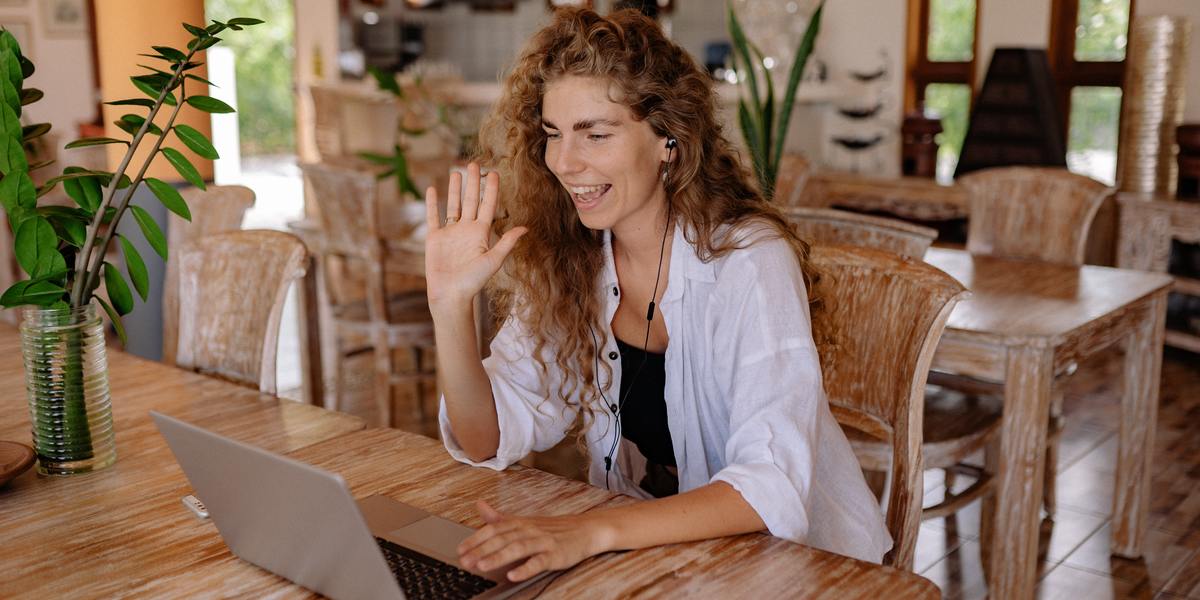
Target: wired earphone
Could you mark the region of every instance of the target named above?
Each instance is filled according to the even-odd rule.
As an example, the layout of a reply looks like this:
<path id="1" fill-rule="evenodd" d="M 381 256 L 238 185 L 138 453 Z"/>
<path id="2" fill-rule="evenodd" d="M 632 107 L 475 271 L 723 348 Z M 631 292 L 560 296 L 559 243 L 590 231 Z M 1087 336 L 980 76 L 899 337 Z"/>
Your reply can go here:
<path id="1" fill-rule="evenodd" d="M 666 145 L 668 156 L 663 170 L 662 179 L 667 200 L 667 217 L 660 246 L 660 252 L 654 287 L 646 312 L 646 330 L 642 350 L 642 359 L 624 395 L 618 393 L 618 401 L 614 404 L 608 399 L 599 383 L 598 378 L 594 378 L 595 385 L 606 407 L 613 415 L 616 423 L 613 441 L 604 459 L 606 483 L 606 488 L 610 489 L 609 476 L 612 469 L 613 459 L 621 439 L 622 434 L 620 414 L 628 395 L 647 361 L 647 351 L 651 325 L 656 305 L 655 300 L 660 282 L 662 265 L 665 252 L 666 237 L 670 227 L 672 210 L 671 195 L 665 188 L 674 152 L 678 144 L 676 138 L 668 135 Z M 595 349 L 596 372 L 597 377 L 600 370 L 600 351 L 594 331 L 591 332 Z"/>

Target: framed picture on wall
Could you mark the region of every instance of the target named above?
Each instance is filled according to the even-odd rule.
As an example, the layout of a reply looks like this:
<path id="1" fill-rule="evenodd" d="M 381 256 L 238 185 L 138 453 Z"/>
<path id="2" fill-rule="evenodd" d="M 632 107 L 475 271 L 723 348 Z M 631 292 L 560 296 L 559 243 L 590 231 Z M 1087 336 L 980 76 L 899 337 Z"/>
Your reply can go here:
<path id="1" fill-rule="evenodd" d="M 74 37 L 86 34 L 89 21 L 86 0 L 37 0 L 42 8 L 42 17 L 44 30 L 47 35 L 54 36 Z"/>
<path id="2" fill-rule="evenodd" d="M 34 54 L 32 28 L 28 20 L 21 18 L 6 16 L 0 16 L 0 26 L 9 31 L 17 41 L 21 49 L 21 53 L 30 60 L 34 60 Z"/>

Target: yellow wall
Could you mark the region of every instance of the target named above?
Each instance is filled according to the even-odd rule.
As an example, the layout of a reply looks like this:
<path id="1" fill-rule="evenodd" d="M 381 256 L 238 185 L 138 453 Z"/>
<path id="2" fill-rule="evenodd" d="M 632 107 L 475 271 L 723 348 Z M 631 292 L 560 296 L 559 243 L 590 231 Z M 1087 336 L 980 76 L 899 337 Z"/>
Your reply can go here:
<path id="1" fill-rule="evenodd" d="M 180 25 L 183 21 L 200 26 L 206 25 L 203 0 L 162 0 L 150 2 L 143 0 L 95 0 L 97 42 L 101 96 L 106 101 L 146 96 L 131 83 L 130 77 L 149 72 L 136 66 L 146 63 L 164 70 L 165 61 L 137 56 L 141 53 L 151 53 L 151 45 L 165 45 L 184 50 L 191 37 Z M 144 114 L 146 109 L 134 106 L 104 106 L 105 135 L 126 140 L 129 136 L 111 123 L 126 113 Z M 185 106 L 174 123 L 190 125 L 211 138 L 210 118 L 207 113 Z M 174 134 L 169 134 L 163 146 L 179 149 L 195 165 L 204 179 L 211 179 L 213 167 L 211 161 L 196 156 L 175 138 Z M 161 155 L 156 158 L 147 175 L 170 181 L 183 181 L 172 166 Z M 109 169 L 116 169 L 126 147 L 111 144 L 108 148 Z M 155 140 L 145 139 L 127 174 L 135 176 L 134 166 L 139 166 Z M 187 94 L 207 94 L 207 87 L 188 81 Z M 165 105 L 154 122 L 161 127 L 166 123 L 172 108 Z M 206 69 L 202 67 L 193 72 L 206 78 Z M 198 60 L 205 61 L 201 53 Z"/>

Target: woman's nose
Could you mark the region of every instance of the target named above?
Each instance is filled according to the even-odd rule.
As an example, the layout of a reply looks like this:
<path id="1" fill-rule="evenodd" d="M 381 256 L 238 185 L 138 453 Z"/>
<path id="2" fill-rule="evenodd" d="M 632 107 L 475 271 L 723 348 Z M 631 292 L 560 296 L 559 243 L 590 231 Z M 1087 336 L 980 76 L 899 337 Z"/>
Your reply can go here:
<path id="1" fill-rule="evenodd" d="M 550 166 L 557 174 L 569 174 L 578 172 L 582 170 L 583 164 L 574 145 L 571 141 L 565 139 L 556 144 L 555 148 L 551 151 L 551 159 Z"/>

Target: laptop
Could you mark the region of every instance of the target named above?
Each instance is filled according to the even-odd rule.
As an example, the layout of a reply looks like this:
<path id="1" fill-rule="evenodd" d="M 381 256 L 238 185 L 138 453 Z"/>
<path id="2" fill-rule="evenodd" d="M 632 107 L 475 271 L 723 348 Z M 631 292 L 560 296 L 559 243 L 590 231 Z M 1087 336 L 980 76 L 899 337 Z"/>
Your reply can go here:
<path id="1" fill-rule="evenodd" d="M 456 547 L 475 530 L 378 494 L 355 502 L 342 476 L 213 433 L 151 410 L 151 416 L 230 550 L 238 557 L 321 594 L 339 600 L 389 598 L 504 598 L 542 579 L 538 577 L 516 584 L 506 581 L 505 574 L 512 564 L 482 575 L 464 570 L 458 560 Z"/>

